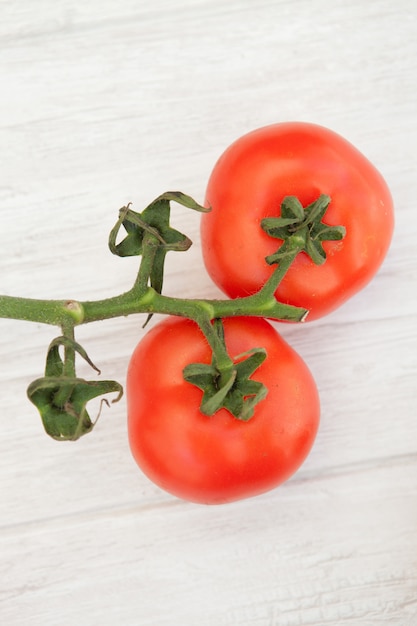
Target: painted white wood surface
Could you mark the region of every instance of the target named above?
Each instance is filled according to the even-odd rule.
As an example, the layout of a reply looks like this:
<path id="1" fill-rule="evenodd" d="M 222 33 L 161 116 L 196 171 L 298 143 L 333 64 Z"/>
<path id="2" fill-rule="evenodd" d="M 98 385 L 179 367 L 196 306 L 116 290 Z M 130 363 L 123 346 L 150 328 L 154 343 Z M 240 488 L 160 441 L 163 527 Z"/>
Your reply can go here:
<path id="1" fill-rule="evenodd" d="M 0 445 L 0 622 L 8 626 L 172 626 L 326 626 L 414 626 L 417 622 L 417 309 L 416 276 L 417 9 L 414 0 L 364 2 L 335 0 L 160 0 L 0 1 L 0 293 L 15 295 L 93 299 L 115 294 L 131 285 L 136 261 L 114 258 L 107 250 L 107 235 L 121 206 L 131 200 L 138 211 L 164 190 L 180 189 L 203 201 L 206 181 L 217 157 L 231 141 L 253 128 L 279 121 L 298 119 L 324 124 L 347 137 L 377 165 L 390 185 L 396 204 L 396 233 L 387 259 L 373 283 L 335 314 L 303 327 L 280 327 L 284 335 L 303 356 L 316 376 L 322 400 L 322 423 L 315 447 L 305 464 L 287 484 L 264 496 L 221 507 L 204 507 L 179 501 L 156 488 L 137 470 L 127 446 L 124 400 L 102 415 L 94 433 L 73 445 L 49 441 L 24 390 L 42 372 L 46 347 L 56 329 L 0 319 L 1 436 Z M 107 378 L 123 380 L 130 351 L 143 334 L 142 319 L 132 317 L 79 328 L 78 337 Z M 198 240 L 198 217 L 179 210 L 177 221 L 196 242 L 191 251 L 168 262 L 167 293 L 213 297 L 219 293 L 204 272 Z"/>

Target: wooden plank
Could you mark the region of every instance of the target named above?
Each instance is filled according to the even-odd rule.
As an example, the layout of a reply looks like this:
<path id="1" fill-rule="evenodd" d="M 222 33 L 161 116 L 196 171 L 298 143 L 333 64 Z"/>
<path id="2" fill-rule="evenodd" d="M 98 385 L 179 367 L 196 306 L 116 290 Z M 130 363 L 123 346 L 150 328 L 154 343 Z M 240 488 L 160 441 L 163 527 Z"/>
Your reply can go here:
<path id="1" fill-rule="evenodd" d="M 42 373 L 46 347 L 57 331 L 46 326 L 0 319 L 0 372 L 2 427 L 0 442 L 0 621 L 8 626 L 94 624 L 214 626 L 414 626 L 417 622 L 416 466 L 417 278 L 415 256 L 417 183 L 415 178 L 417 37 L 414 1 L 336 2 L 222 0 L 156 0 L 150 4 L 130 0 L 45 1 L 0 4 L 0 293 L 33 297 L 98 299 L 130 288 L 136 273 L 136 260 L 115 258 L 107 251 L 107 236 L 121 206 L 131 200 L 138 211 L 164 190 L 181 189 L 203 202 L 206 182 L 216 159 L 231 141 L 255 127 L 296 118 L 324 124 L 346 136 L 376 164 L 389 183 L 396 204 L 396 229 L 390 253 L 373 283 L 340 309 L 324 319 L 301 326 L 277 325 L 284 336 L 303 356 L 317 380 L 322 404 L 321 428 L 311 455 L 289 483 L 262 497 L 212 509 L 182 502 L 157 489 L 137 469 L 127 448 L 125 399 L 103 413 L 94 433 L 75 444 L 59 444 L 46 437 L 36 412 L 24 395 L 28 383 Z M 144 334 L 142 318 L 130 317 L 79 328 L 77 336 L 106 377 L 123 381 L 132 348 Z M 217 297 L 219 293 L 204 271 L 199 240 L 199 216 L 179 207 L 174 223 L 196 242 L 188 253 L 169 258 L 165 287 L 170 295 Z"/>

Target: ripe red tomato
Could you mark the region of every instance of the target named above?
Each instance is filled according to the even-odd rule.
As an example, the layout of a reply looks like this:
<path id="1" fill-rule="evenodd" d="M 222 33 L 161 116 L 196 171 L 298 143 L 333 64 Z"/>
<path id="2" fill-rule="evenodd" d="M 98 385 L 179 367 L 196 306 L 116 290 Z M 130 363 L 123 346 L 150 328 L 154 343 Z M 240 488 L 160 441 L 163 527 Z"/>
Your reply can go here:
<path id="1" fill-rule="evenodd" d="M 256 495 L 271 489 L 287 479 L 297 470 L 311 449 L 319 423 L 319 399 L 315 383 L 305 363 L 266 320 L 255 318 L 230 318 L 224 320 L 225 340 L 230 355 L 237 355 L 252 348 L 263 346 L 269 355 L 251 378 L 264 382 L 269 394 L 256 406 L 254 415 L 247 423 L 235 418 L 223 407 L 210 418 L 199 411 L 203 391 L 183 379 L 183 368 L 191 363 L 211 363 L 211 353 L 205 338 L 195 322 L 182 318 L 168 317 L 149 331 L 134 350 L 127 372 L 128 436 L 133 457 L 146 475 L 163 489 L 185 500 L 207 504 L 224 503 Z"/>
<path id="2" fill-rule="evenodd" d="M 281 203 L 285 196 L 297 196 L 304 208 L 324 193 L 332 198 L 323 222 L 332 226 L 341 225 L 346 228 L 346 235 L 342 241 L 324 241 L 323 246 L 327 254 L 327 261 L 322 265 L 316 265 L 304 252 L 300 253 L 274 294 L 280 301 L 309 309 L 308 320 L 314 320 L 334 310 L 368 283 L 381 265 L 390 244 L 394 223 L 392 198 L 384 179 L 371 163 L 351 144 L 334 132 L 314 124 L 293 122 L 273 125 L 256 130 L 238 139 L 225 151 L 216 164 L 209 180 L 206 195 L 206 204 L 212 206 L 212 212 L 202 215 L 201 228 L 202 246 L 205 265 L 214 282 L 230 297 L 244 296 L 258 291 L 274 270 L 275 265 L 268 265 L 264 258 L 277 250 L 280 241 L 269 236 L 260 228 L 262 218 L 279 216 Z"/>

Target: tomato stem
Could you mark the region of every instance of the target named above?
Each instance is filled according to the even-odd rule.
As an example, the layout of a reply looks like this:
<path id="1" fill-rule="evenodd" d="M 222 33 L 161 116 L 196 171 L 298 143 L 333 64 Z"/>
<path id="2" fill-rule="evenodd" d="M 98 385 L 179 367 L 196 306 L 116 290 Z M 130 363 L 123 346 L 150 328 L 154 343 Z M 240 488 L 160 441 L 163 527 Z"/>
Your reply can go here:
<path id="1" fill-rule="evenodd" d="M 297 256 L 302 251 L 302 246 L 298 245 L 294 245 L 292 250 L 282 257 L 271 276 L 270 277 L 260 290 L 259 294 L 262 298 L 273 297 L 278 287 L 285 275 Z M 304 321 L 309 311 L 306 311 L 304 316 L 301 321 Z"/>
<path id="2" fill-rule="evenodd" d="M 306 309 L 280 303 L 270 298 L 271 288 L 263 288 L 256 294 L 232 300 L 208 299 L 185 299 L 166 296 L 158 293 L 150 286 L 142 293 L 143 286 L 139 280 L 137 285 L 129 291 L 113 297 L 95 301 L 54 300 L 34 299 L 0 295 L 0 318 L 5 318 L 63 326 L 69 322 L 78 325 L 124 316 L 143 313 L 157 313 L 187 317 L 196 321 L 203 312 L 210 319 L 241 316 L 267 317 L 271 319 L 298 322 L 302 321 L 307 313 Z"/>
<path id="3" fill-rule="evenodd" d="M 137 213 L 127 206 L 120 209 L 118 219 L 109 236 L 109 247 L 111 252 L 119 256 L 139 255 L 141 259 L 136 279 L 131 290 L 113 297 L 95 301 L 78 302 L 73 300 L 44 300 L 0 295 L 0 317 L 45 323 L 65 328 L 91 322 L 138 313 L 148 313 L 148 318 L 154 313 L 183 316 L 197 321 L 203 315 L 209 319 L 238 316 L 258 316 L 278 320 L 298 322 L 304 320 L 307 313 L 305 309 L 277 302 L 274 296 L 275 290 L 303 245 L 303 240 L 298 233 L 291 230 L 290 246 L 279 250 L 271 262 L 279 260 L 278 265 L 271 277 L 259 292 L 252 295 L 231 300 L 208 300 L 175 298 L 162 295 L 163 275 L 165 256 L 168 251 L 185 251 L 191 244 L 190 239 L 170 226 L 170 203 L 174 201 L 194 210 L 205 212 L 210 210 L 199 205 L 191 198 L 179 192 L 168 192 L 158 197 L 141 213 Z M 297 222 L 295 231 L 322 216 L 323 197 L 304 212 L 298 200 L 291 197 L 283 201 L 282 210 L 297 217 L 289 221 Z M 282 219 L 268 218 L 261 226 L 273 236 L 282 236 Z M 116 240 L 122 227 L 126 230 L 126 237 L 118 244 Z"/>
<path id="4" fill-rule="evenodd" d="M 263 385 L 251 379 L 251 375 L 267 356 L 265 350 L 260 347 L 241 355 L 229 356 L 225 343 L 222 319 L 229 317 L 266 317 L 270 319 L 297 322 L 303 321 L 309 313 L 306 309 L 279 302 L 276 298 L 276 290 L 298 254 L 305 251 L 317 265 L 326 259 L 321 241 L 340 239 L 344 236 L 344 228 L 325 225 L 322 220 L 331 198 L 323 195 L 305 209 L 293 195 L 284 199 L 281 206 L 281 217 L 264 218 L 261 225 L 265 232 L 280 241 L 277 251 L 266 258 L 266 262 L 276 267 L 269 279 L 257 293 L 232 300 L 176 298 L 162 295 L 165 256 L 169 251 L 186 251 L 192 243 L 189 239 L 170 225 L 170 203 L 174 201 L 194 210 L 209 211 L 181 192 L 167 192 L 156 199 L 141 213 L 134 212 L 129 205 L 120 209 L 118 219 L 109 236 L 109 247 L 112 253 L 121 256 L 141 256 L 136 278 L 131 289 L 113 297 L 94 301 L 54 300 L 34 299 L 0 295 L 0 317 L 44 323 L 61 327 L 62 335 L 51 346 L 48 352 L 45 376 L 29 385 L 28 396 L 39 408 L 47 432 L 57 439 L 77 438 L 85 432 L 89 432 L 93 425 L 85 409 L 86 402 L 94 397 L 114 391 L 121 393 L 121 386 L 114 381 L 91 382 L 77 379 L 75 369 L 76 352 L 92 364 L 85 351 L 74 339 L 74 326 L 106 319 L 140 313 L 148 313 L 147 322 L 154 313 L 190 318 L 198 324 L 212 350 L 212 364 L 192 364 L 183 370 L 185 379 L 203 389 L 202 413 L 210 415 L 223 406 L 240 419 L 247 420 L 252 416 L 254 407 L 268 393 Z M 117 244 L 117 239 L 122 226 L 127 235 Z M 59 346 L 64 347 L 64 360 L 59 355 Z"/>
<path id="5" fill-rule="evenodd" d="M 154 234 L 148 232 L 144 234 L 142 245 L 142 254 L 139 269 L 133 288 L 138 294 L 146 292 L 151 275 L 159 245 L 158 241 Z"/>
<path id="6" fill-rule="evenodd" d="M 84 311 L 81 303 L 74 300 L 50 300 L 19 297 L 0 295 L 0 318 L 5 318 L 49 324 L 50 325 L 63 326 L 69 321 L 73 321 L 75 325 L 84 324 Z"/>
<path id="7" fill-rule="evenodd" d="M 76 373 L 75 368 L 75 351 L 73 345 L 75 341 L 74 325 L 73 321 L 67 318 L 64 322 L 62 326 L 62 331 L 64 337 L 70 340 L 65 346 L 64 349 L 65 354 L 64 358 L 63 369 L 63 374 L 70 378 L 75 377 Z"/>

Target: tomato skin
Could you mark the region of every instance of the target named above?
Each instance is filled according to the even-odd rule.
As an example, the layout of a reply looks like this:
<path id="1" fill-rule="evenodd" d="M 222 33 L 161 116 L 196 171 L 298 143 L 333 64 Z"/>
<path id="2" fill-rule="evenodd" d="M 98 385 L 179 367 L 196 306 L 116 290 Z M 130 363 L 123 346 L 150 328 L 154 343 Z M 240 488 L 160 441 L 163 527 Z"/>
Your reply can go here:
<path id="1" fill-rule="evenodd" d="M 391 241 L 394 224 L 393 204 L 390 192 L 380 173 L 356 148 L 336 133 L 318 125 L 300 122 L 289 122 L 264 127 L 245 135 L 233 143 L 218 160 L 211 174 L 206 191 L 206 205 L 212 207 L 212 211 L 201 217 L 201 237 L 204 262 L 210 277 L 232 299 L 257 292 L 270 276 L 275 267 L 267 264 L 264 258 L 276 251 L 280 242 L 263 232 L 260 225 L 262 218 L 279 216 L 281 202 L 285 196 L 296 195 L 305 207 L 323 194 L 331 196 L 331 202 L 323 221 L 329 225 L 344 225 L 347 233 L 342 241 L 326 241 L 323 245 L 328 257 L 324 265 L 316 266 L 305 253 L 300 253 L 276 291 L 276 297 L 280 301 L 309 309 L 307 320 L 314 320 L 330 313 L 364 287 L 374 276 L 385 257 Z"/>
<path id="2" fill-rule="evenodd" d="M 169 317 L 153 327 L 140 342 L 132 354 L 127 373 L 128 434 L 131 451 L 138 465 L 154 483 L 177 497 L 197 503 L 214 504 L 226 503 L 256 495 L 272 489 L 290 477 L 299 467 L 311 449 L 318 428 L 320 409 L 316 384 L 306 364 L 266 320 L 255 318 L 230 318 L 224 320 L 226 344 L 230 354 L 237 355 L 252 348 L 263 346 L 269 355 L 251 378 L 264 382 L 270 392 L 256 407 L 254 416 L 247 422 L 240 421 L 223 408 L 210 418 L 199 411 L 203 391 L 184 380 L 182 372 L 186 365 L 196 362 L 211 363 L 211 353 L 206 340 L 197 325 L 188 319 Z"/>

